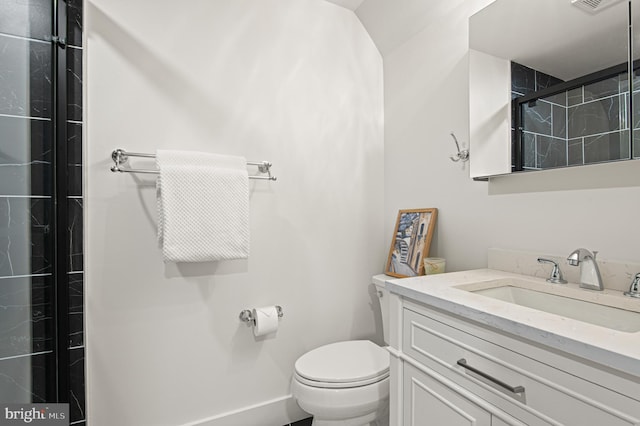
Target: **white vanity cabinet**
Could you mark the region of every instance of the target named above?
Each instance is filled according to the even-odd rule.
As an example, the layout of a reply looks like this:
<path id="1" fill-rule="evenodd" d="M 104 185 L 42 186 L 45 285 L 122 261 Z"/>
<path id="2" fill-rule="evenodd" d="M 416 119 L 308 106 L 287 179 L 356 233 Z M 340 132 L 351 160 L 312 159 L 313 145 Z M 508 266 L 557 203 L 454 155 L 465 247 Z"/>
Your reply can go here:
<path id="1" fill-rule="evenodd" d="M 627 375 L 615 369 L 571 356 L 556 348 L 544 346 L 465 318 L 392 293 L 390 314 L 391 326 L 392 381 L 391 394 L 391 426 L 521 425 L 640 426 L 640 378 Z"/>

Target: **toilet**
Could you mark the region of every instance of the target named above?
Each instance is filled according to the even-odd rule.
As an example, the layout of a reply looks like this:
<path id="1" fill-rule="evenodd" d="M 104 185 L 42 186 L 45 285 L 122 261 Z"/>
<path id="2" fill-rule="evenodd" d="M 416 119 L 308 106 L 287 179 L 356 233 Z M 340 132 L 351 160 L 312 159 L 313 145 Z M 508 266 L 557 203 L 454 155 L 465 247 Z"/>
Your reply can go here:
<path id="1" fill-rule="evenodd" d="M 386 426 L 389 422 L 389 370 L 390 358 L 387 350 L 368 340 L 354 340 L 328 344 L 307 352 L 296 361 L 292 383 L 292 393 L 298 404 L 303 410 L 313 415 L 313 426 Z M 373 280 L 380 300 L 385 345 L 387 342 L 388 291 L 384 288 L 384 280 L 387 276 L 375 276 Z"/>

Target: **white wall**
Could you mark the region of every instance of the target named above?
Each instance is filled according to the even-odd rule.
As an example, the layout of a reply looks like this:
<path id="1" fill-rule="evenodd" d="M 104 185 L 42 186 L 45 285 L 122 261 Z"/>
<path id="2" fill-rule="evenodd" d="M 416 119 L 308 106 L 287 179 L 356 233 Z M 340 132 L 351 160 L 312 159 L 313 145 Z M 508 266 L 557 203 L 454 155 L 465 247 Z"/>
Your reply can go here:
<path id="1" fill-rule="evenodd" d="M 380 338 L 374 325 L 374 302 L 369 285 L 371 276 L 381 271 L 385 260 L 383 227 L 383 100 L 381 56 L 352 11 L 320 0 L 147 1 L 89 0 L 86 7 L 86 243 L 86 300 L 88 421 L 94 426 L 209 424 L 280 425 L 305 416 L 288 400 L 294 360 L 307 350 L 329 342 L 357 338 Z M 118 147 L 137 152 L 153 152 L 161 147 L 243 155 L 250 160 L 272 160 L 277 182 L 251 181 L 251 254 L 249 260 L 195 265 L 164 265 L 156 241 L 154 177 L 110 173 L 110 152 Z M 242 309 L 280 303 L 285 313 L 276 338 L 256 339 L 238 316 Z M 132 158 L 132 167 L 154 166 L 152 162 Z M 236 409 L 245 416 L 223 417 Z M 263 406 L 261 410 L 246 411 L 252 405 Z"/>
<path id="2" fill-rule="evenodd" d="M 448 132 L 454 131 L 460 140 L 468 145 L 468 17 L 491 2 L 487 0 L 439 0 L 433 6 L 434 14 L 428 26 L 384 56 L 385 115 L 385 243 L 380 252 L 390 245 L 392 229 L 398 210 L 404 208 L 435 207 L 439 209 L 438 223 L 431 254 L 446 257 L 449 271 L 486 267 L 486 254 L 489 247 L 530 250 L 542 254 L 568 255 L 571 250 L 581 246 L 599 251 L 602 259 L 640 261 L 640 221 L 636 218 L 640 207 L 640 186 L 597 188 L 602 177 L 595 172 L 586 177 L 587 183 L 580 186 L 593 189 L 528 191 L 490 195 L 487 182 L 474 182 L 468 176 L 468 169 L 447 159 L 456 150 Z M 635 175 L 640 176 L 640 165 L 636 162 Z M 557 188 L 565 187 L 564 182 L 559 181 Z"/>

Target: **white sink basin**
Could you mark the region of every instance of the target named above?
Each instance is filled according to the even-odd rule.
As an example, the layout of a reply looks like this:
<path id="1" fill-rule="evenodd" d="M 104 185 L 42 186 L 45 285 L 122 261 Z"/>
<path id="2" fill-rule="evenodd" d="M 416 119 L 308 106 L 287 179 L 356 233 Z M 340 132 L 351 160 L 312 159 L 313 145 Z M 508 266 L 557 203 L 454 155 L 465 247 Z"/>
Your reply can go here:
<path id="1" fill-rule="evenodd" d="M 632 333 L 640 331 L 640 303 L 632 301 L 620 296 L 591 291 L 569 286 L 546 284 L 534 281 L 507 278 L 498 280 L 464 285 L 456 287 L 464 290 L 480 295 L 549 313 L 619 331 Z"/>

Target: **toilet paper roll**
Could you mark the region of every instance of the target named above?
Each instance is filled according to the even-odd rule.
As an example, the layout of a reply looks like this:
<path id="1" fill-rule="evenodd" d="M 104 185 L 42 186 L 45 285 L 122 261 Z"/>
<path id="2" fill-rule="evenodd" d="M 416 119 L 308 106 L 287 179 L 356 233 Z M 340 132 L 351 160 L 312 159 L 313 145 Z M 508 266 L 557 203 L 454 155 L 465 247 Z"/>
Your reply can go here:
<path id="1" fill-rule="evenodd" d="M 253 309 L 253 318 L 256 320 L 253 328 L 253 332 L 256 337 L 276 332 L 278 328 L 278 314 L 276 306 L 268 306 L 264 307 Z"/>

